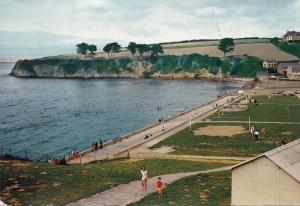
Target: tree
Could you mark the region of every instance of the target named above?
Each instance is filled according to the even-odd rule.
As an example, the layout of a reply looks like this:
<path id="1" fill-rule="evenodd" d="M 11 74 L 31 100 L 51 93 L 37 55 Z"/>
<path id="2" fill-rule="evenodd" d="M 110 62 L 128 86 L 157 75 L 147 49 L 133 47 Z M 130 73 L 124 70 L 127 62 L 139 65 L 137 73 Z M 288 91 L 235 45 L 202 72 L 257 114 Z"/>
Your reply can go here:
<path id="1" fill-rule="evenodd" d="M 121 48 L 121 44 L 120 46 L 117 42 L 114 42 L 110 44 L 112 45 L 111 48 L 111 52 L 116 53 L 120 52 Z"/>
<path id="2" fill-rule="evenodd" d="M 224 58 L 226 55 L 226 53 L 230 52 L 230 53 L 234 50 L 234 46 L 235 46 L 234 42 L 232 38 L 225 38 L 221 39 L 218 46 L 219 50 L 221 50 L 224 54 Z"/>
<path id="3" fill-rule="evenodd" d="M 120 52 L 121 46 L 116 42 L 112 42 L 114 43 L 110 43 L 106 44 L 104 48 L 103 49 L 104 52 L 108 53 L 108 58 L 109 56 L 109 54 L 112 53 L 116 53 Z"/>
<path id="4" fill-rule="evenodd" d="M 81 54 L 86 55 L 89 45 L 83 42 L 81 43 L 76 45 L 77 48 L 76 48 L 78 55 Z"/>
<path id="5" fill-rule="evenodd" d="M 158 56 L 159 53 L 163 54 L 164 53 L 163 48 L 160 44 L 155 44 L 150 47 L 151 56 Z"/>
<path id="6" fill-rule="evenodd" d="M 108 43 L 110 44 L 106 44 L 103 49 L 103 51 L 107 53 L 109 58 L 109 53 L 111 52 L 112 48 L 112 43 Z"/>
<path id="7" fill-rule="evenodd" d="M 134 58 L 134 56 L 137 50 L 137 44 L 134 42 L 130 42 L 128 46 L 127 47 L 127 48 L 131 53 Z"/>
<path id="8" fill-rule="evenodd" d="M 143 53 L 148 52 L 150 49 L 148 45 L 146 44 L 137 44 L 137 49 L 140 54 L 141 58 L 143 54 Z"/>
<path id="9" fill-rule="evenodd" d="M 88 49 L 90 53 L 90 54 L 94 55 L 97 50 L 97 47 L 96 46 L 91 44 L 92 45 L 88 45 Z"/>

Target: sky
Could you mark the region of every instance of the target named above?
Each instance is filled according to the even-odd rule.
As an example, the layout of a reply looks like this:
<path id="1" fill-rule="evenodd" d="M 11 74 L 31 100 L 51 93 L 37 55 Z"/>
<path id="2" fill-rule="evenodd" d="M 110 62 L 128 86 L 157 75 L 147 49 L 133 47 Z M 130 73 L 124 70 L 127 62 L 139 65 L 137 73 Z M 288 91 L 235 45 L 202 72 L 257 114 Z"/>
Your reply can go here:
<path id="1" fill-rule="evenodd" d="M 0 56 L 40 56 L 60 54 L 74 52 L 76 44 L 84 41 L 91 44 L 96 44 L 99 49 L 111 41 L 117 41 L 124 47 L 131 41 L 139 43 L 153 43 L 197 39 L 213 39 L 227 37 L 268 37 L 281 36 L 288 30 L 300 30 L 300 0 L 171 0 L 0 0 Z"/>

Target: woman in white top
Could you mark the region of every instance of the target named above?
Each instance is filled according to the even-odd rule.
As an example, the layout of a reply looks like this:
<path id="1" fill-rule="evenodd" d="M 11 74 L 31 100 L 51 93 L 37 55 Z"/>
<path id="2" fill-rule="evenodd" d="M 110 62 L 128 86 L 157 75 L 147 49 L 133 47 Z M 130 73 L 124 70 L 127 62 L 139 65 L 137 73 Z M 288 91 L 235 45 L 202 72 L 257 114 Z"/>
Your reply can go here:
<path id="1" fill-rule="evenodd" d="M 143 166 L 141 170 L 141 174 L 142 182 L 141 180 L 142 188 L 145 192 L 147 190 L 147 186 L 148 174 L 147 169 Z"/>

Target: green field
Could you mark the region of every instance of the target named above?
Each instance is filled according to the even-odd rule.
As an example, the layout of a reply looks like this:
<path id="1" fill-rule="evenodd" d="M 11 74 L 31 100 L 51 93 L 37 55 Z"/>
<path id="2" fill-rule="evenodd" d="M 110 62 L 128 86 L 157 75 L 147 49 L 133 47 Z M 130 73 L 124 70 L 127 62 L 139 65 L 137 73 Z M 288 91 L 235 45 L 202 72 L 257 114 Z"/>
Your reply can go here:
<path id="1" fill-rule="evenodd" d="M 211 46 L 218 45 L 219 41 L 220 40 L 208 40 L 206 41 L 185 42 L 179 43 L 163 44 L 164 49 L 165 48 L 175 48 L 190 47 L 194 47 Z M 270 41 L 270 39 L 264 38 L 261 38 L 257 39 L 235 39 L 234 42 L 236 44 L 243 44 L 260 43 L 269 43 Z"/>
<path id="2" fill-rule="evenodd" d="M 216 172 L 218 173 L 203 174 L 199 174 L 191 177 L 187 177 L 177 181 L 172 184 L 167 186 L 163 191 L 163 198 L 159 200 L 156 193 L 151 194 L 140 201 L 129 205 L 132 206 L 148 206 L 179 205 L 209 205 L 213 206 L 218 205 L 230 205 L 231 189 L 231 172 Z"/>
<path id="3" fill-rule="evenodd" d="M 282 140 L 293 140 L 299 138 L 300 130 L 300 125 L 294 124 L 274 124 L 260 123 L 250 124 L 253 126 L 259 131 L 261 131 L 260 141 L 255 142 L 248 132 L 248 123 L 238 123 L 228 122 L 224 123 L 204 122 L 202 123 L 194 123 L 190 132 L 188 128 L 179 132 L 153 146 L 156 148 L 163 146 L 172 146 L 175 150 L 172 154 L 214 156 L 255 156 L 261 153 L 265 152 L 278 146 L 278 142 Z M 250 105 L 249 110 L 242 112 L 226 112 L 220 115 L 216 114 L 207 118 L 211 120 L 232 121 L 248 121 L 249 115 L 251 116 L 252 121 L 276 121 L 285 122 L 287 121 L 300 122 L 300 101 L 295 97 L 291 97 L 273 96 L 270 100 L 266 97 L 256 97 L 256 98 L 260 104 L 256 106 Z M 194 134 L 194 131 L 202 127 L 211 126 L 219 126 L 241 126 L 245 129 L 245 133 L 231 136 L 213 136 L 203 135 L 199 136 Z M 262 132 L 264 130 L 264 135 Z"/>
<path id="4" fill-rule="evenodd" d="M 248 121 L 250 115 L 251 121 L 259 121 L 290 122 L 300 122 L 300 102 L 298 98 L 294 96 L 286 96 L 274 95 L 270 97 L 264 96 L 260 96 L 254 97 L 257 101 L 258 105 L 250 104 L 249 109 L 243 112 L 226 112 L 222 115 L 215 114 L 208 119 L 215 120 L 228 120 L 232 121 L 236 120 L 243 121 Z"/>
<path id="5" fill-rule="evenodd" d="M 225 166 L 225 164 L 217 163 L 203 163 L 188 161 L 169 160 L 149 159 L 151 160 L 135 161 L 121 160 L 101 162 L 91 164 L 79 165 L 61 166 L 44 163 L 33 163 L 29 162 L 25 163 L 15 162 L 6 163 L 0 162 L 0 194 L 1 200 L 13 205 L 19 203 L 19 205 L 63 205 L 91 195 L 121 184 L 129 182 L 140 178 L 139 173 L 141 166 L 146 166 L 150 176 L 153 176 L 170 173 L 197 171 L 210 169 Z"/>

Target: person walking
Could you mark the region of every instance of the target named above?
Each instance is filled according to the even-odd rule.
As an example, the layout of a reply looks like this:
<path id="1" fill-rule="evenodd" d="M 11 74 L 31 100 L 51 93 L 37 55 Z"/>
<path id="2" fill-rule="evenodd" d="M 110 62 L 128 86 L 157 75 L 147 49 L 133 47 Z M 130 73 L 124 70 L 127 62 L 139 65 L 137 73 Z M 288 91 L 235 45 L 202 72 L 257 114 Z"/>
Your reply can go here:
<path id="1" fill-rule="evenodd" d="M 143 191 L 146 191 L 147 189 L 148 172 L 145 166 L 144 165 L 141 169 L 141 183 Z"/>
<path id="2" fill-rule="evenodd" d="M 158 198 L 162 198 L 162 192 L 163 186 L 163 182 L 161 181 L 161 177 L 158 177 L 157 182 L 157 186 Z"/>
<path id="3" fill-rule="evenodd" d="M 99 142 L 100 144 L 100 149 L 104 148 L 103 147 L 102 139 L 101 138 Z"/>
<path id="4" fill-rule="evenodd" d="M 95 149 L 97 152 L 98 148 L 98 144 L 96 140 L 95 145 Z"/>

